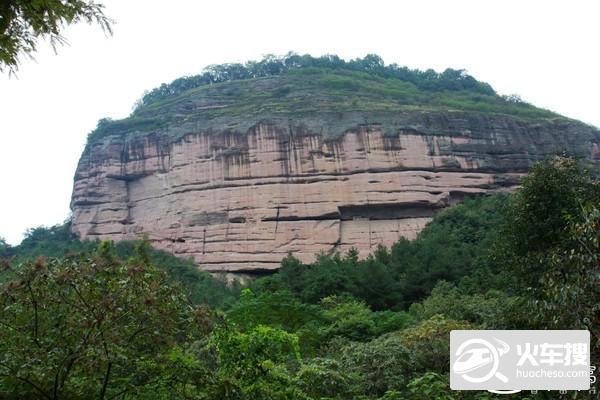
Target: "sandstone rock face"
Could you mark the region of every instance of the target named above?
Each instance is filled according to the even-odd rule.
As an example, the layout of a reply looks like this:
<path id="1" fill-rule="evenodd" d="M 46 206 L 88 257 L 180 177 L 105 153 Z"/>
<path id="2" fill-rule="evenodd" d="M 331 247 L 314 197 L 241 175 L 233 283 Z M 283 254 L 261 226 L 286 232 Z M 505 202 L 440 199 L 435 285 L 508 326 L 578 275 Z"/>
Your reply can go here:
<path id="1" fill-rule="evenodd" d="M 422 116 L 422 130 L 414 126 L 398 127 L 397 134 L 387 135 L 375 124 L 357 126 L 336 140 L 326 140 L 321 133 L 266 121 L 259 121 L 245 133 L 194 130 L 174 140 L 162 131 L 138 136 L 109 136 L 87 145 L 76 171 L 71 207 L 73 212 L 72 231 L 82 239 L 132 239 L 146 235 L 155 246 L 183 257 L 192 256 L 203 269 L 213 272 L 257 271 L 276 268 L 288 251 L 306 262 L 313 261 L 315 253 L 343 251 L 356 246 L 364 257 L 379 244 L 389 246 L 403 236 L 412 240 L 436 212 L 469 196 L 515 188 L 520 178 L 535 162 L 561 150 L 586 158 L 597 168 L 600 163 L 600 133 L 591 127 L 564 119 L 533 124 L 502 116 L 486 116 L 455 112 Z"/>

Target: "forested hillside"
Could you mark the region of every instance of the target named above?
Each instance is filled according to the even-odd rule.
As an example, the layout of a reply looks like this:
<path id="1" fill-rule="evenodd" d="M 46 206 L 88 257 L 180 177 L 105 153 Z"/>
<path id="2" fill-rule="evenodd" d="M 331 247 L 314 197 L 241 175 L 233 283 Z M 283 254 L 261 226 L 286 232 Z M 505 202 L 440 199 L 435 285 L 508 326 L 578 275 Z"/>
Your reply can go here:
<path id="1" fill-rule="evenodd" d="M 574 159 L 556 157 L 536 165 L 517 193 L 475 197 L 437 214 L 415 241 L 400 240 L 389 249 L 382 247 L 362 260 L 355 250 L 345 254 L 319 255 L 313 264 L 303 264 L 291 254 L 283 260 L 281 268 L 271 275 L 258 278 L 243 287 L 235 281 L 231 286 L 194 267 L 194 263 L 149 248 L 147 242 L 79 242 L 70 235 L 68 225 L 30 230 L 19 247 L 0 243 L 3 282 L 0 291 L 0 397 L 12 399 L 382 399 L 490 399 L 496 396 L 485 392 L 451 392 L 448 384 L 449 332 L 454 329 L 589 329 L 592 334 L 592 363 L 600 361 L 600 183 Z M 539 393 L 535 398 L 557 398 L 557 394 Z M 587 398 L 585 393 L 575 393 L 576 398 Z M 528 398 L 525 393 L 511 398 Z"/>

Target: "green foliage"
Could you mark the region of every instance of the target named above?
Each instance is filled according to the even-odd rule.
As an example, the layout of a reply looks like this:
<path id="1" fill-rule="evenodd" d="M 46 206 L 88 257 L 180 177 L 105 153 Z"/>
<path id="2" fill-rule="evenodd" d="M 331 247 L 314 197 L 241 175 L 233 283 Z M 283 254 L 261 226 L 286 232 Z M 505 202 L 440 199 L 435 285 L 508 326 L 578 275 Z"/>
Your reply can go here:
<path id="1" fill-rule="evenodd" d="M 347 130 L 366 123 L 377 123 L 386 134 L 397 135 L 399 126 L 410 126 L 424 113 L 462 111 L 490 114 L 507 114 L 519 119 L 536 120 L 559 117 L 549 111 L 536 108 L 526 103 L 510 101 L 498 96 L 489 85 L 477 81 L 462 71 L 448 70 L 444 72 L 410 70 L 393 65 L 385 66 L 382 61 L 375 63 L 366 58 L 347 61 L 334 57 L 317 58 L 289 54 L 281 58 L 269 56 L 258 62 L 210 66 L 200 75 L 183 77 L 145 93 L 130 116 L 121 120 L 100 119 L 96 129 L 88 136 L 88 147 L 103 137 L 114 135 L 130 138 L 154 134 L 166 140 L 177 140 L 191 130 L 220 131 L 224 129 L 242 134 L 246 133 L 257 121 L 279 122 L 294 129 L 322 132 L 327 138 L 337 138 Z"/>
<path id="2" fill-rule="evenodd" d="M 331 256 L 320 254 L 315 263 L 306 266 L 289 254 L 282 262 L 282 266 L 276 275 L 257 283 L 258 290 L 275 290 L 279 288 L 286 288 L 296 295 L 300 300 L 310 303 L 317 303 L 322 299 L 329 296 L 335 296 L 348 295 L 364 301 L 374 309 L 379 310 L 394 307 L 399 301 L 400 291 L 400 285 L 393 275 L 391 270 L 375 256 L 359 262 L 355 250 L 351 250 L 344 258 L 338 254 Z"/>
<path id="3" fill-rule="evenodd" d="M 166 272 L 171 282 L 175 282 L 181 284 L 188 294 L 191 301 L 197 304 L 208 304 L 215 307 L 224 308 L 230 305 L 235 299 L 239 290 L 238 284 L 234 283 L 231 288 L 227 287 L 226 283 L 213 277 L 209 273 L 199 270 L 192 259 L 180 259 L 166 252 L 153 249 L 146 242 L 144 251 L 151 263 Z M 82 242 L 76 239 L 70 230 L 70 221 L 64 224 L 47 227 L 40 227 L 29 229 L 21 243 L 17 246 L 7 248 L 4 255 L 0 252 L 0 257 L 10 258 L 13 265 L 32 260 L 40 256 L 51 257 L 60 257 L 82 253 L 94 252 L 98 246 L 98 242 Z M 115 245 L 114 250 L 118 257 L 125 259 L 137 256 L 135 249 L 141 242 L 137 241 L 121 241 Z M 5 280 L 10 276 L 10 271 L 0 272 L 0 281 Z"/>
<path id="4" fill-rule="evenodd" d="M 275 328 L 260 325 L 245 333 L 237 332 L 225 326 L 215 332 L 213 339 L 218 355 L 218 375 L 216 384 L 211 388 L 214 398 L 229 399 L 290 399 L 301 398 L 299 391 L 293 385 L 292 377 L 284 364 L 300 360 L 298 341 L 297 336 Z"/>
<path id="5" fill-rule="evenodd" d="M 39 259 L 22 265 L 16 272 L 14 278 L 2 286 L 0 294 L 0 392 L 4 398 L 81 398 L 87 395 L 108 398 L 132 392 L 154 380 L 155 374 L 143 366 L 149 362 L 160 363 L 166 353 L 179 341 L 192 338 L 194 314 L 177 288 L 168 283 L 165 275 L 144 260 L 143 254 L 125 263 L 114 256 L 110 243 L 104 242 L 92 257 L 83 257 Z"/>
<path id="6" fill-rule="evenodd" d="M 309 302 L 315 303 L 330 295 L 343 294 L 351 294 L 353 290 L 353 284 L 351 277 L 348 273 L 348 265 L 343 259 L 338 256 L 332 257 L 321 254 L 315 263 L 304 269 L 306 270 L 301 295 L 303 300 Z"/>
<path id="7" fill-rule="evenodd" d="M 300 359 L 297 335 L 288 333 L 283 330 L 262 325 L 259 325 L 245 333 L 240 332 L 230 329 L 226 326 L 221 327 L 214 335 L 215 345 L 219 355 L 219 363 L 225 372 L 231 372 L 233 376 L 238 374 L 243 378 L 253 379 L 262 375 L 268 368 L 270 362 L 275 364 Z"/>
<path id="8" fill-rule="evenodd" d="M 324 315 L 327 325 L 323 327 L 324 337 L 329 339 L 337 337 L 340 337 L 359 342 L 366 341 L 389 332 L 400 330 L 406 328 L 412 324 L 413 318 L 405 312 L 379 311 L 374 312 L 363 302 L 357 300 L 351 297 L 343 297 L 331 296 L 323 299 L 321 303 L 324 309 L 323 315 Z"/>
<path id="9" fill-rule="evenodd" d="M 133 116 L 122 120 L 115 120 L 108 118 L 99 119 L 95 132 L 102 132 L 102 135 L 125 135 L 129 133 L 133 133 L 143 131 L 157 130 L 166 126 L 166 122 L 163 120 L 158 120 L 155 118 L 139 117 Z"/>
<path id="10" fill-rule="evenodd" d="M 260 325 L 266 325 L 282 329 L 291 333 L 296 333 L 299 338 L 300 346 L 305 353 L 313 353 L 319 347 L 325 333 L 322 330 L 322 326 L 325 322 L 325 317 L 319 307 L 301 302 L 288 291 L 264 292 L 256 294 L 251 289 L 243 289 L 239 299 L 228 311 L 227 315 L 230 321 L 235 323 L 242 331 L 248 331 Z"/>
<path id="11" fill-rule="evenodd" d="M 310 360 L 302 365 L 295 377 L 296 385 L 309 397 L 315 399 L 347 399 L 352 398 L 357 392 L 360 387 L 356 385 L 360 378 L 355 374 L 344 369 L 342 365 L 338 360 L 330 358 L 316 358 Z"/>
<path id="12" fill-rule="evenodd" d="M 590 331 L 592 343 L 592 360 L 600 360 L 600 205 L 600 198 L 595 204 L 584 207 L 581 212 L 582 222 L 572 222 L 567 230 L 568 236 L 566 243 L 553 250 L 549 258 L 548 265 L 545 272 L 540 279 L 540 286 L 536 293 L 535 307 L 540 311 L 538 318 L 543 325 L 555 329 L 584 329 Z"/>
<path id="13" fill-rule="evenodd" d="M 513 239 L 511 243 L 516 253 L 520 255 L 530 252 L 544 251 L 564 239 L 566 234 L 565 229 L 570 220 L 581 214 L 581 207 L 588 202 L 600 198 L 600 190 L 588 172 L 582 168 L 576 160 L 568 158 L 556 157 L 544 162 L 536 164 L 530 174 L 523 179 L 522 187 L 514 197 L 511 203 L 509 219 L 507 226 L 509 236 Z"/>
<path id="14" fill-rule="evenodd" d="M 111 33 L 111 22 L 104 14 L 102 5 L 90 0 L 71 0 L 67 1 L 55 0 L 5 0 L 0 5 L 0 72 L 7 68 L 11 71 L 18 69 L 20 58 L 25 55 L 30 56 L 36 50 L 39 39 L 48 39 L 53 47 L 64 43 L 65 39 L 61 35 L 62 30 L 68 25 L 83 21 L 100 25 L 105 32 Z"/>
<path id="15" fill-rule="evenodd" d="M 189 299 L 195 304 L 207 304 L 213 307 L 222 308 L 226 308 L 235 301 L 240 289 L 239 285 L 235 280 L 229 288 L 225 281 L 214 277 L 208 273 L 199 269 L 192 258 L 185 259 L 179 258 L 169 253 L 151 248 L 148 242 L 143 241 L 140 243 L 145 243 L 146 249 L 150 262 L 166 272 L 170 280 L 181 285 L 189 295 Z M 123 258 L 131 257 L 134 252 L 135 247 L 141 242 L 137 241 L 122 241 L 115 245 L 115 250 L 118 255 Z"/>
<path id="16" fill-rule="evenodd" d="M 400 337 L 394 333 L 365 343 L 352 343 L 341 349 L 340 361 L 345 371 L 357 377 L 359 390 L 367 396 L 379 397 L 389 390 L 402 390 L 406 385 L 413 370 L 410 351 L 404 346 Z"/>
<path id="17" fill-rule="evenodd" d="M 440 375 L 434 372 L 428 372 L 417 378 L 412 379 L 407 386 L 411 395 L 410 399 L 419 400 L 453 400 L 457 398 L 449 389 L 449 383 L 447 379 Z"/>
<path id="18" fill-rule="evenodd" d="M 227 314 L 231 321 L 235 322 L 238 326 L 245 330 L 250 329 L 258 325 L 267 325 L 284 329 L 292 332 L 296 331 L 309 323 L 319 321 L 322 317 L 318 308 L 314 306 L 302 303 L 288 291 L 268 292 L 264 292 L 257 295 L 250 289 L 243 289 L 239 299 L 230 309 Z"/>
<path id="19" fill-rule="evenodd" d="M 389 310 L 385 310 L 383 311 L 377 311 L 372 313 L 372 317 L 375 325 L 375 336 L 380 336 L 386 333 L 401 330 L 411 326 L 414 322 L 413 316 L 408 313 L 403 311 L 397 312 L 393 312 Z"/>
<path id="20" fill-rule="evenodd" d="M 12 249 L 10 245 L 11 244 L 8 244 L 4 238 L 0 237 L 0 259 L 3 258 L 9 258 L 12 253 Z"/>
<path id="21" fill-rule="evenodd" d="M 400 392 L 393 390 L 389 391 L 387 391 L 383 396 L 378 399 L 380 400 L 404 400 L 406 397 Z"/>
<path id="22" fill-rule="evenodd" d="M 375 329 L 375 324 L 372 317 L 372 311 L 362 303 L 351 298 L 344 299 L 340 299 L 334 296 L 323 298 L 322 303 L 325 309 L 324 314 L 326 318 L 330 321 L 330 325 L 326 329 L 328 337 L 340 336 L 355 341 L 364 341 L 369 339 L 374 335 Z"/>
<path id="23" fill-rule="evenodd" d="M 243 331 L 248 331 L 260 325 L 266 325 L 278 328 L 297 335 L 303 354 L 313 354 L 318 351 L 321 346 L 334 339 L 365 341 L 385 333 L 405 328 L 412 323 L 413 318 L 408 313 L 387 311 L 374 312 L 362 302 L 350 297 L 340 297 L 332 296 L 325 298 L 317 305 L 303 303 L 288 291 L 266 291 L 255 294 L 251 289 L 244 289 L 239 299 L 227 312 L 227 318 Z"/>
<path id="24" fill-rule="evenodd" d="M 451 90 L 457 91 L 466 90 L 487 95 L 497 95 L 488 84 L 477 81 L 464 70 L 458 70 L 448 69 L 440 74 L 431 70 L 425 71 L 413 70 L 393 64 L 386 66 L 379 56 L 371 54 L 364 57 L 349 61 L 345 61 L 334 55 L 328 55 L 317 58 L 307 55 L 298 55 L 291 52 L 281 58 L 269 54 L 259 61 L 250 61 L 245 64 L 232 64 L 212 65 L 208 67 L 199 75 L 183 77 L 176 80 L 169 84 L 163 84 L 147 93 L 142 98 L 140 105 L 147 105 L 170 96 L 175 96 L 191 89 L 206 85 L 223 82 L 256 78 L 283 74 L 288 71 L 303 69 L 330 69 L 335 70 L 342 69 L 363 72 L 385 79 L 395 79 L 413 84 L 421 89 L 434 91 Z M 353 81 L 342 78 L 332 78 L 325 82 L 325 86 L 336 87 L 347 89 L 356 89 L 357 85 Z"/>
<path id="25" fill-rule="evenodd" d="M 497 231 L 502 224 L 507 196 L 500 194 L 491 196 L 467 199 L 462 203 L 440 213 L 428 224 L 415 241 L 401 240 L 392 246 L 391 261 L 397 275 L 403 277 L 403 289 L 404 305 L 406 306 L 425 297 L 440 280 L 455 282 L 468 275 L 482 272 L 487 275 L 484 257 L 497 238 Z"/>
<path id="26" fill-rule="evenodd" d="M 288 95 L 292 92 L 292 87 L 290 86 L 283 86 L 279 88 L 273 93 L 273 96 L 279 98 L 284 97 Z"/>
<path id="27" fill-rule="evenodd" d="M 304 302 L 317 304 L 324 297 L 348 295 L 363 301 L 374 310 L 402 309 L 426 297 L 440 280 L 457 282 L 471 275 L 471 285 L 481 286 L 483 280 L 487 286 L 501 277 L 492 277 L 491 273 L 498 274 L 497 270 L 489 271 L 486 264 L 488 251 L 497 238 L 503 221 L 507 195 L 495 195 L 470 199 L 436 215 L 415 241 L 401 240 L 392 247 L 391 252 L 381 246 L 371 255 L 364 260 L 359 260 L 357 251 L 353 248 L 345 255 L 319 255 L 313 264 L 305 265 L 290 255 L 282 261 L 281 267 L 275 275 L 257 281 L 254 285 L 258 291 L 288 290 Z"/>
<path id="28" fill-rule="evenodd" d="M 599 297 L 593 285 L 595 275 L 593 271 L 595 260 L 594 236 L 597 229 L 594 224 L 595 210 L 599 207 L 600 185 L 576 160 L 557 156 L 535 166 L 531 174 L 524 179 L 522 188 L 510 201 L 502 235 L 494 249 L 489 261 L 504 268 L 506 272 L 515 276 L 519 288 L 528 294 L 530 323 L 542 328 L 561 326 L 563 330 L 578 327 L 591 326 L 592 316 Z"/>
<path id="29" fill-rule="evenodd" d="M 153 370 L 157 368 L 161 373 L 160 377 L 155 381 L 145 386 L 137 391 L 136 395 L 131 397 L 137 399 L 174 399 L 178 398 L 189 399 L 200 399 L 201 388 L 209 382 L 210 373 L 202 361 L 197 358 L 195 354 L 180 347 L 174 347 L 167 354 L 164 360 L 160 360 L 162 365 L 158 365 L 151 363 L 146 363 L 146 368 Z"/>
<path id="30" fill-rule="evenodd" d="M 416 325 L 401 332 L 401 342 L 410 352 L 414 368 L 414 371 L 421 372 L 431 371 L 439 373 L 443 373 L 447 372 L 450 361 L 449 357 L 450 353 L 449 347 L 450 343 L 450 331 L 455 330 L 463 330 L 474 329 L 473 325 L 467 322 L 450 320 L 440 315 L 436 315 Z"/>
<path id="31" fill-rule="evenodd" d="M 453 320 L 468 321 L 477 325 L 482 329 L 515 329 L 519 326 L 525 326 L 527 321 L 522 319 L 526 312 L 522 309 L 525 305 L 523 298 L 511 295 L 496 289 L 487 290 L 480 288 L 480 292 L 472 293 L 442 280 L 435 287 L 429 296 L 421 303 L 414 303 L 409 310 L 420 320 L 428 319 L 436 315 L 442 315 Z"/>
<path id="32" fill-rule="evenodd" d="M 14 258 L 13 262 L 23 262 L 28 260 L 32 260 L 40 256 L 51 257 L 60 257 L 72 253 L 94 250 L 95 244 L 81 242 L 77 240 L 70 230 L 70 223 L 68 222 L 63 224 L 50 227 L 46 227 L 42 226 L 28 229 L 25 234 L 24 238 L 18 246 L 13 247 L 10 256 Z"/>
<path id="33" fill-rule="evenodd" d="M 490 400 L 500 397 L 485 392 L 455 392 L 448 388 L 449 333 L 455 329 L 589 329 L 592 335 L 592 360 L 600 356 L 598 269 L 600 265 L 600 185 L 571 160 L 555 159 L 537 166 L 516 195 L 499 195 L 470 199 L 437 215 L 415 241 L 401 240 L 390 251 L 382 246 L 362 261 L 354 248 L 346 254 L 319 255 L 315 263 L 306 265 L 289 254 L 276 274 L 255 280 L 236 300 L 233 293 L 196 270 L 191 260 L 178 260 L 165 253 L 152 250 L 147 243 L 81 243 L 70 238 L 68 226 L 32 229 L 20 246 L 11 247 L 0 241 L 0 250 L 12 260 L 1 263 L 9 280 L 0 286 L 0 398 L 52 398 L 54 386 L 63 398 L 100 397 L 108 375 L 105 399 L 123 389 L 127 399 L 308 399 L 440 399 Z M 204 305 L 193 310 L 189 299 L 227 309 L 225 315 Z M 66 258 L 33 258 L 42 253 L 69 254 Z M 378 68 L 375 58 L 369 68 Z M 281 96 L 294 96 L 293 90 Z"/>
<path id="34" fill-rule="evenodd" d="M 507 272 L 515 275 L 527 299 L 525 318 L 529 318 L 528 327 L 542 329 L 589 329 L 592 336 L 592 360 L 600 356 L 600 334 L 598 330 L 600 295 L 598 288 L 598 271 L 600 255 L 599 237 L 600 215 L 600 183 L 579 163 L 571 158 L 555 157 L 537 165 L 523 181 L 523 186 L 510 202 L 501 242 L 494 249 L 492 261 L 503 265 Z"/>

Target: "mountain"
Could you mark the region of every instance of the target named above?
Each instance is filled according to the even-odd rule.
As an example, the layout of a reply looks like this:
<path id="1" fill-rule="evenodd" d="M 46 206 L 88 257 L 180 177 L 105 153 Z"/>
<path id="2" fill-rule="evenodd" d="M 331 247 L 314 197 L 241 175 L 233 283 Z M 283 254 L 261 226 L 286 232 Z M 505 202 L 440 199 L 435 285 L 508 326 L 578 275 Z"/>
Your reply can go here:
<path id="1" fill-rule="evenodd" d="M 600 130 L 523 102 L 515 97 L 499 97 L 488 84 L 482 83 L 461 70 L 418 71 L 383 63 L 376 55 L 346 62 L 334 56 L 316 58 L 291 54 L 282 58 L 268 57 L 259 62 L 210 66 L 200 75 L 182 78 L 146 93 L 129 118 L 116 121 L 104 119 L 90 135 L 75 174 L 71 208 L 73 213 L 72 230 L 80 239 L 110 238 L 118 240 L 147 236 L 155 246 L 183 257 L 192 256 L 205 271 L 246 272 L 274 269 L 289 251 L 305 262 L 313 261 L 315 253 L 345 251 L 355 246 L 364 256 L 379 244 L 389 245 L 402 237 L 415 238 L 434 213 L 469 196 L 513 190 L 534 163 L 560 151 L 589 161 L 592 168 L 600 171 Z"/>

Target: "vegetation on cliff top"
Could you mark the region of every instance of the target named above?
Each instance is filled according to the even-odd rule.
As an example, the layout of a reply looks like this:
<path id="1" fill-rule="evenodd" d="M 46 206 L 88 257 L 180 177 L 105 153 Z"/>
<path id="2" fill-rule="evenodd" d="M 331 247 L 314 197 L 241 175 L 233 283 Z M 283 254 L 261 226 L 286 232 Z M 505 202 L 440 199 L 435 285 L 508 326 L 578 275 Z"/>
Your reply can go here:
<path id="1" fill-rule="evenodd" d="M 486 83 L 478 81 L 463 70 L 448 69 L 443 72 L 413 70 L 393 64 L 387 66 L 378 55 L 368 55 L 361 59 L 345 61 L 336 56 L 313 57 L 291 53 L 282 57 L 267 56 L 261 61 L 242 64 L 226 64 L 209 66 L 199 75 L 183 77 L 147 92 L 137 103 L 135 109 L 128 118 L 116 121 L 105 119 L 100 120 L 96 129 L 89 136 L 90 141 L 110 135 L 143 134 L 168 127 L 170 134 L 177 135 L 178 127 L 199 130 L 231 130 L 243 133 L 253 124 L 261 120 L 281 120 L 286 122 L 292 120 L 309 128 L 325 128 L 330 136 L 336 136 L 346 130 L 364 122 L 391 126 L 404 120 L 397 115 L 403 113 L 463 111 L 504 114 L 526 119 L 549 118 L 558 115 L 523 102 L 516 96 L 500 96 Z"/>
<path id="2" fill-rule="evenodd" d="M 216 83 L 238 80 L 246 80 L 256 78 L 283 74 L 287 71 L 310 68 L 322 68 L 363 72 L 382 78 L 392 78 L 411 83 L 421 90 L 434 91 L 450 90 L 454 91 L 465 90 L 490 95 L 496 94 L 488 84 L 477 81 L 463 70 L 446 69 L 443 73 L 438 73 L 430 69 L 426 71 L 412 70 L 405 67 L 401 67 L 396 64 L 386 65 L 378 55 L 370 54 L 361 59 L 346 61 L 335 55 L 328 55 L 316 58 L 309 55 L 299 55 L 291 53 L 280 58 L 269 54 L 259 61 L 250 61 L 245 64 L 236 63 L 232 64 L 212 65 L 206 68 L 201 74 L 179 78 L 169 84 L 164 84 L 148 92 L 140 99 L 139 107 L 147 105 L 184 92 L 191 89 Z"/>

